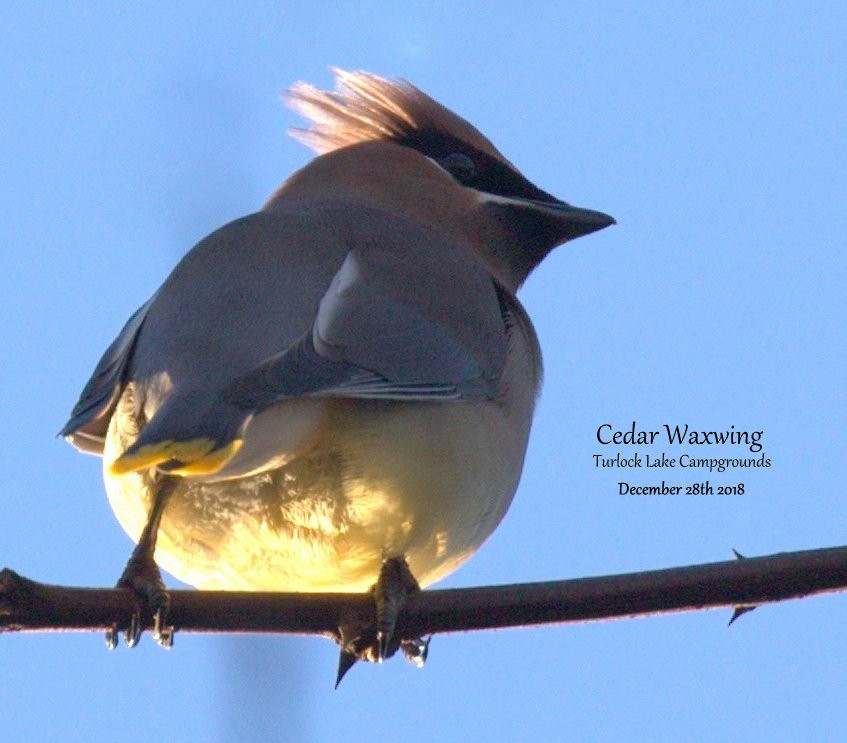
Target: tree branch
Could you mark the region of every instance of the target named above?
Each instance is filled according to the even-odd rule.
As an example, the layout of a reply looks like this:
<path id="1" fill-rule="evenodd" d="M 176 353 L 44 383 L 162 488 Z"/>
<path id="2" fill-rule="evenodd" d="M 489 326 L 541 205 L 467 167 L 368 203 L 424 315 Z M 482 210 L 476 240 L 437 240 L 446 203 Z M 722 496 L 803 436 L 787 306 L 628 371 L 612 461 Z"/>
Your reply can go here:
<path id="1" fill-rule="evenodd" d="M 431 634 L 555 623 L 582 622 L 725 607 L 747 607 L 847 589 L 847 546 L 750 558 L 654 571 L 560 581 L 460 589 L 422 591 L 409 597 L 397 622 L 397 637 L 411 639 Z M 369 594 L 333 594 L 234 592 L 172 590 L 169 620 L 178 632 L 268 633 L 322 635 L 341 642 L 341 627 L 374 625 L 374 598 Z M 128 590 L 62 587 L 38 583 L 7 569 L 0 571 L 0 632 L 99 631 L 125 626 L 138 601 Z M 150 630 L 152 617 L 142 616 L 142 625 Z"/>

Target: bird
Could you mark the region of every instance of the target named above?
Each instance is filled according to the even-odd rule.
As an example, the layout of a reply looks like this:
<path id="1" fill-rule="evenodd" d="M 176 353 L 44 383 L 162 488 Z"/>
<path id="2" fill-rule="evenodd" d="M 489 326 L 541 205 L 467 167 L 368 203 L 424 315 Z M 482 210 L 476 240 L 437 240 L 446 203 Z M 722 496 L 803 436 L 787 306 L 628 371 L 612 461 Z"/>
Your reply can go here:
<path id="1" fill-rule="evenodd" d="M 553 248 L 616 222 L 603 212 L 573 206 L 534 186 L 476 127 L 404 80 L 333 68 L 334 91 L 298 82 L 287 91 L 287 103 L 310 123 L 291 132 L 317 156 L 288 178 L 258 211 L 216 229 L 188 252 L 149 300 L 134 313 L 101 358 L 60 434 L 78 449 L 102 457 L 105 490 L 118 522 L 137 545 L 117 585 L 133 591 L 155 617 L 154 637 L 166 646 L 173 640 L 166 622 L 169 600 L 159 568 L 200 589 L 306 592 L 374 592 L 379 625 L 364 647 L 345 640 L 340 667 L 362 657 L 381 660 L 397 648 L 392 629 L 403 597 L 450 574 L 475 553 L 500 523 L 518 487 L 542 375 L 540 343 L 516 291 Z M 127 645 L 139 641 L 139 611 L 124 628 Z M 425 657 L 425 644 L 418 640 L 410 654 Z"/>

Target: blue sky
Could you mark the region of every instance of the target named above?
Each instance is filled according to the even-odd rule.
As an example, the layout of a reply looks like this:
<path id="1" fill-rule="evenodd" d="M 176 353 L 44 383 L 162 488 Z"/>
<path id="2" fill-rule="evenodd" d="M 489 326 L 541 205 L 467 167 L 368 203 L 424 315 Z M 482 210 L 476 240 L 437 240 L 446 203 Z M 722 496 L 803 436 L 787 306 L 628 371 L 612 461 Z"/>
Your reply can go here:
<path id="1" fill-rule="evenodd" d="M 466 586 L 606 574 L 729 559 L 732 546 L 749 555 L 845 544 L 845 237 L 847 233 L 847 11 L 843 3 L 526 3 L 216 3 L 182 2 L 177 6 L 3 2 L 1 8 L 0 247 L 3 252 L 0 393 L 6 445 L 0 451 L 0 563 L 40 581 L 81 585 L 113 585 L 131 549 L 104 497 L 98 462 L 54 438 L 104 347 L 192 244 L 219 225 L 253 210 L 311 154 L 284 134 L 299 119 L 279 103 L 279 93 L 296 79 L 330 85 L 329 64 L 406 78 L 474 123 L 538 186 L 568 201 L 609 212 L 619 225 L 556 250 L 528 281 L 521 295 L 542 341 L 547 372 L 521 486 L 504 523 L 475 557 L 441 586 Z M 97 635 L 0 637 L 0 713 L 8 740 L 50 741 L 413 740 L 826 740 L 847 735 L 845 598 L 834 596 L 762 608 L 727 629 L 728 612 L 438 637 L 422 672 L 396 659 L 381 667 L 359 665 L 334 692 L 336 648 L 323 639 L 177 636 L 174 651 L 165 654 L 147 638 L 136 650 L 108 653 Z M 592 454 L 629 450 L 597 444 L 596 430 L 604 422 L 625 430 L 634 422 L 646 431 L 685 422 L 695 429 L 761 430 L 770 469 L 713 472 L 662 470 L 668 483 L 746 484 L 744 496 L 619 496 L 620 472 L 595 469 Z M 638 450 L 653 455 L 703 452 L 658 445 Z M 625 473 L 632 483 L 654 483 L 653 472 Z M 738 447 L 708 447 L 710 454 L 739 455 Z"/>

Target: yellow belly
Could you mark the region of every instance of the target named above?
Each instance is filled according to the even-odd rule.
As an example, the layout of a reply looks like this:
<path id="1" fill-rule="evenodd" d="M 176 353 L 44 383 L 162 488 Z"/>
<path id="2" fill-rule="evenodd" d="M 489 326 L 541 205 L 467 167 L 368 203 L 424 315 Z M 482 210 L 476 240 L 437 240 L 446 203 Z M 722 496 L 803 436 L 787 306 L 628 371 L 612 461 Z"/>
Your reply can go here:
<path id="1" fill-rule="evenodd" d="M 156 554 L 156 562 L 179 579 L 197 587 L 212 589 L 299 591 L 365 591 L 374 583 L 384 558 L 404 555 L 421 586 L 429 585 L 453 571 L 479 548 L 501 520 L 515 492 L 522 467 L 533 403 L 531 397 L 517 402 L 438 403 L 337 400 L 320 402 L 326 408 L 321 437 L 308 450 L 274 470 L 238 479 L 212 482 L 182 477 L 164 512 Z M 152 471 L 109 476 L 108 465 L 126 446 L 113 432 L 114 419 L 104 454 L 106 485 L 110 503 L 124 529 L 137 541 L 145 522 L 155 485 Z"/>

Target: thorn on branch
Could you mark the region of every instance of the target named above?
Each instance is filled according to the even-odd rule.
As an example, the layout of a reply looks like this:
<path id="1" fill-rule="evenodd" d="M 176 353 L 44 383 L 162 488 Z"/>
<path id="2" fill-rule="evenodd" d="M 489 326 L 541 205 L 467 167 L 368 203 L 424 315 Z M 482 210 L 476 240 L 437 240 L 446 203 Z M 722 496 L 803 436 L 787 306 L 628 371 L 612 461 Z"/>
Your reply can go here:
<path id="1" fill-rule="evenodd" d="M 733 613 L 727 625 L 729 627 L 739 618 L 745 614 L 751 612 L 758 607 L 754 605 L 742 605 L 734 607 Z"/>

